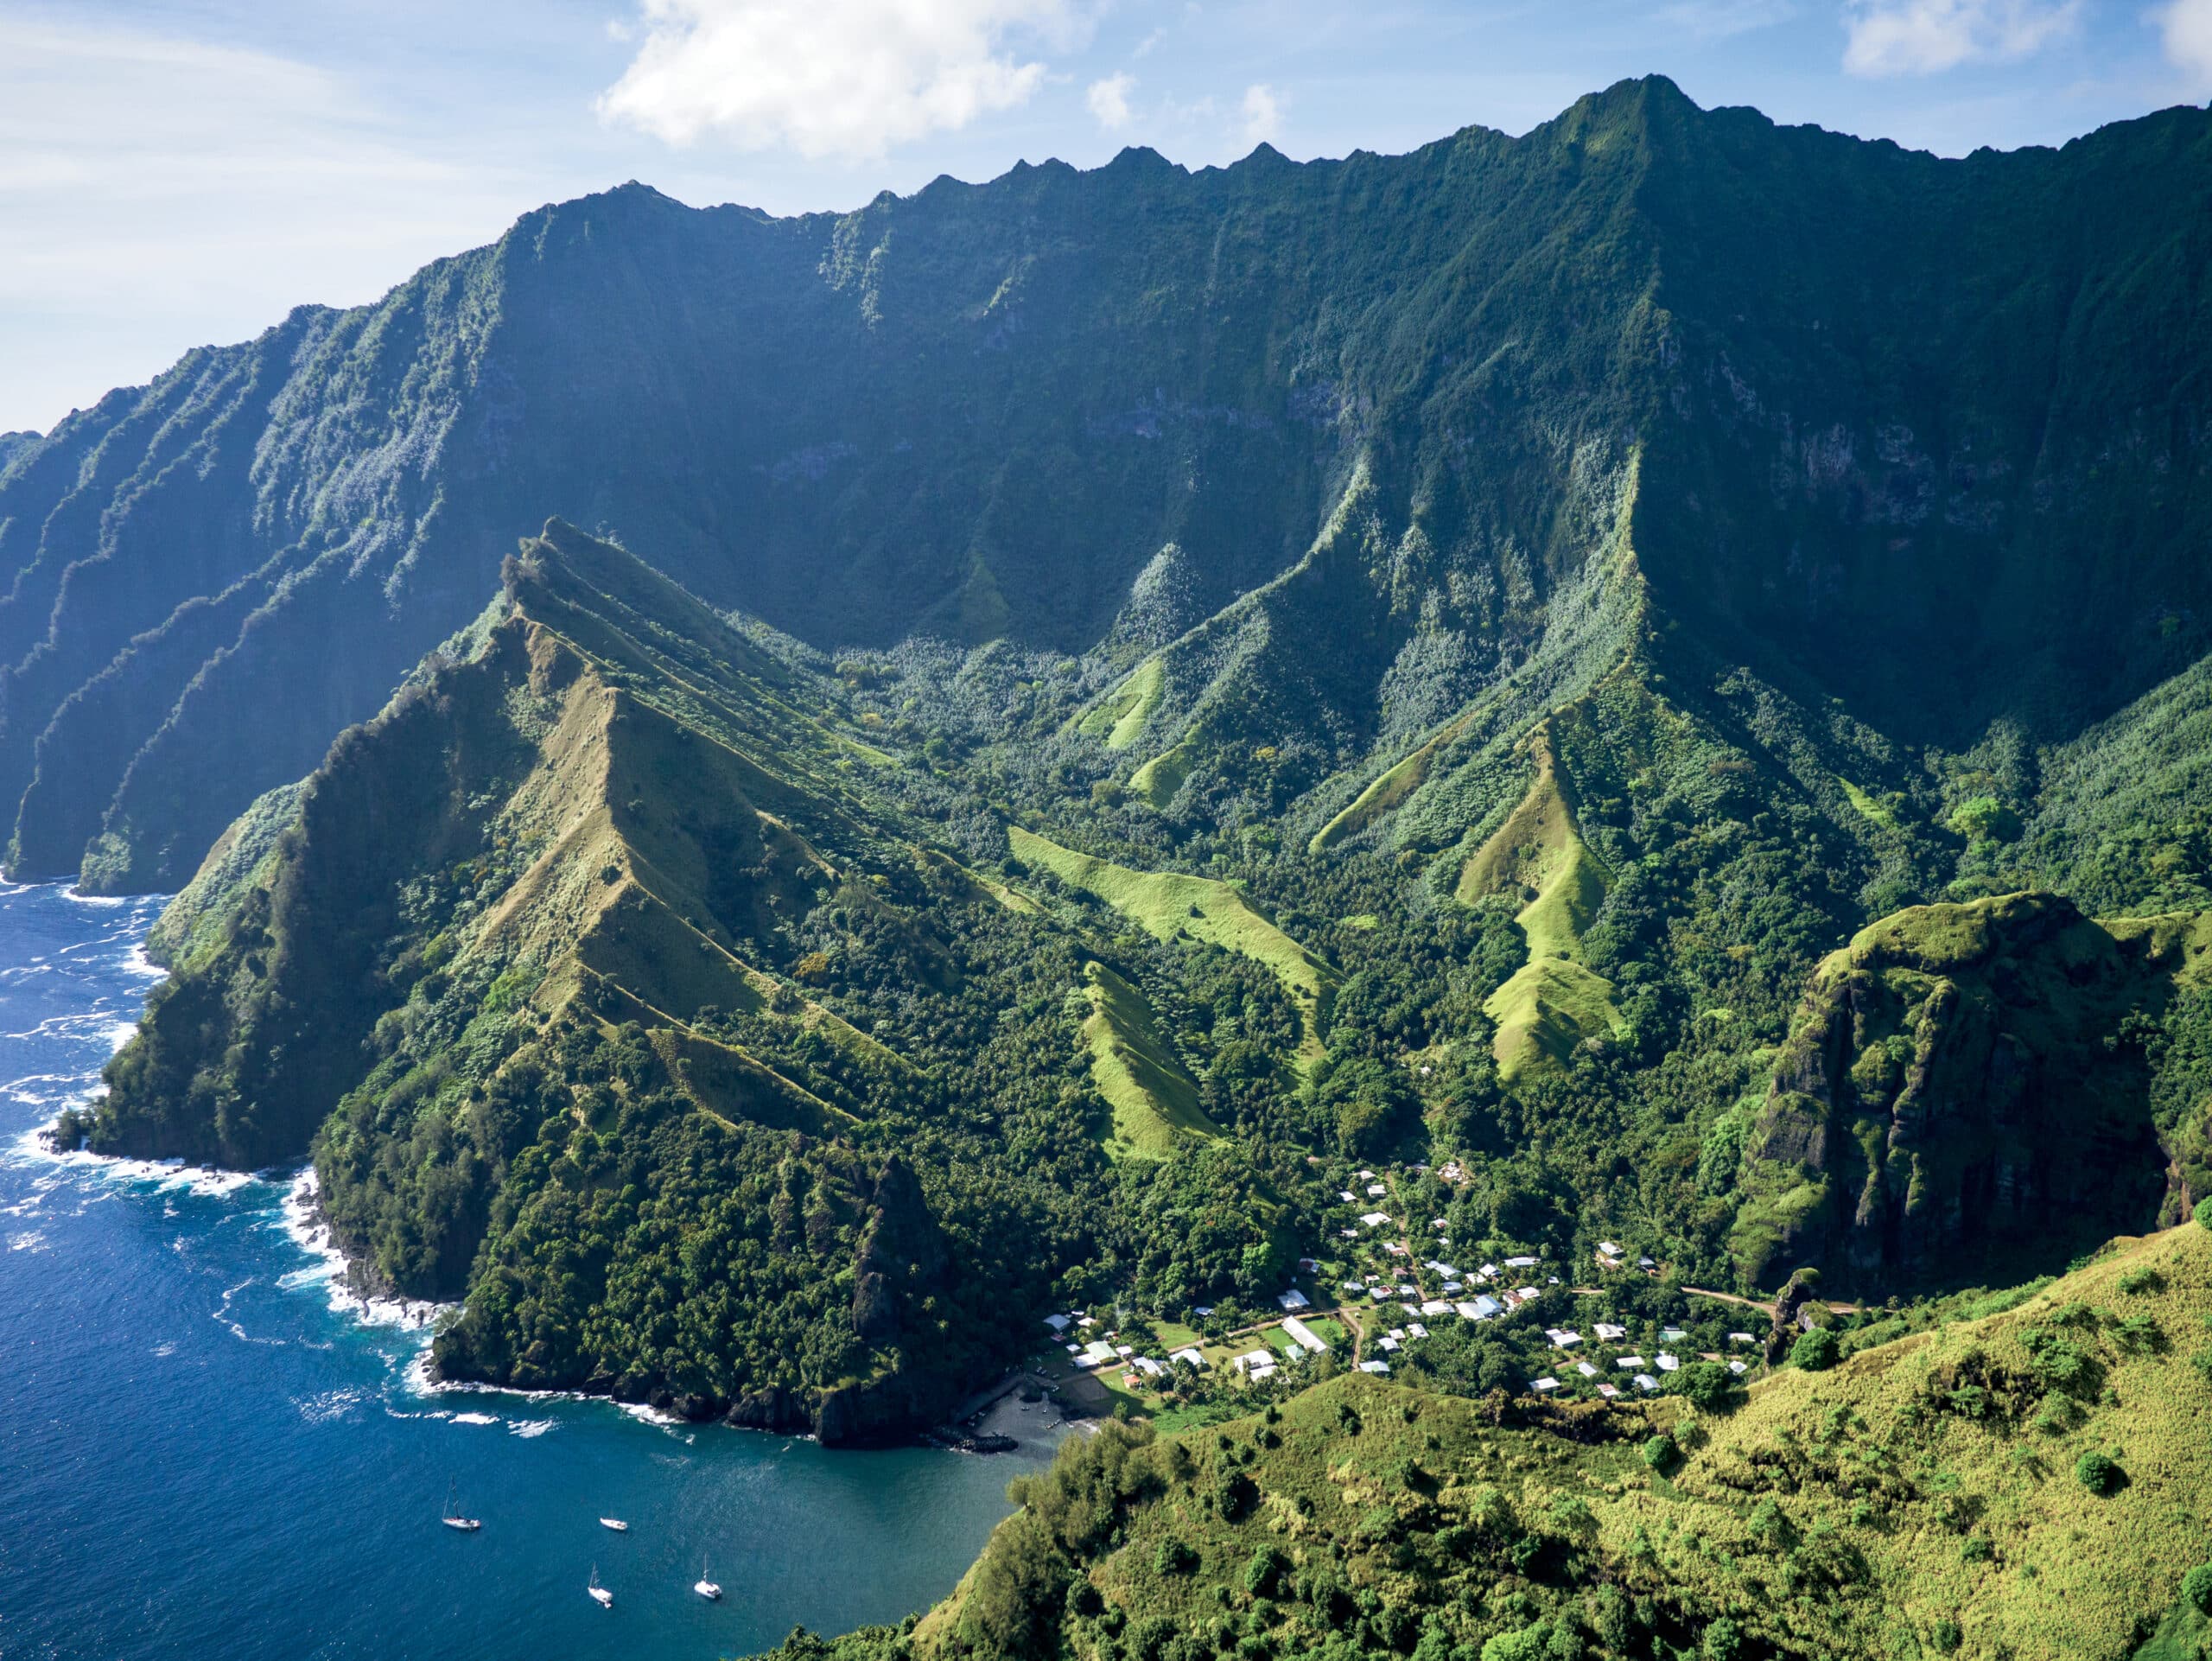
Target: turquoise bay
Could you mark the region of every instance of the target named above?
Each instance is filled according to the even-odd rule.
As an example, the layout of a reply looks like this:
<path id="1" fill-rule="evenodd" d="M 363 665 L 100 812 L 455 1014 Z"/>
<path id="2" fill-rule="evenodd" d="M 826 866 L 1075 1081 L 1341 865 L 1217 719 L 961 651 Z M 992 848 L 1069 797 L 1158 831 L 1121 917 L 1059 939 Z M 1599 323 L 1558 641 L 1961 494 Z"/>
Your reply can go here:
<path id="1" fill-rule="evenodd" d="M 925 1449 L 826 1451 L 810 1441 L 639 1419 L 606 1403 L 423 1388 L 421 1330 L 368 1321 L 332 1297 L 327 1268 L 287 1224 L 288 1183 L 52 1159 L 36 1147 L 35 1131 L 89 1089 L 154 979 L 138 949 L 160 902 L 83 902 L 56 886 L 0 889 L 0 1655 L 58 1658 L 189 1654 L 226 1658 L 716 1657 L 771 1645 L 797 1623 L 830 1631 L 899 1618 L 949 1591 L 1006 1510 L 1006 1482 L 1050 1454 L 1041 1434 L 1015 1454 L 976 1459 Z M 437 1522 L 450 1482 L 483 1530 L 461 1536 Z M 719 1605 L 692 1594 L 703 1556 L 727 1594 Z M 583 1591 L 594 1566 L 616 1601 L 603 1613 Z M 601 1514 L 628 1520 L 626 1535 L 601 1529 Z"/>

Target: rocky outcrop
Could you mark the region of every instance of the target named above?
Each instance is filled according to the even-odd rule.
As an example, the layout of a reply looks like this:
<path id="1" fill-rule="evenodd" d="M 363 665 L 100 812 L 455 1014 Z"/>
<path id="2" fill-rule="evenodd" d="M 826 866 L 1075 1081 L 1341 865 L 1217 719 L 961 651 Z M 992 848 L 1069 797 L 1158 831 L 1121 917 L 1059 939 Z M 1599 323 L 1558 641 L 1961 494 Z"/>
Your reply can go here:
<path id="1" fill-rule="evenodd" d="M 1982 1264 L 2031 1255 L 2063 1264 L 2072 1243 L 2150 1225 L 2156 1214 L 2166 1167 L 2150 1108 L 2150 1073 L 2134 1016 L 2155 1014 L 2171 991 L 2170 965 L 2139 928 L 2116 933 L 2056 894 L 2019 894 L 1972 903 L 1913 908 L 1872 926 L 1821 966 L 1773 1074 L 1770 1093 L 1747 1141 L 1734 1251 L 1749 1276 L 1771 1283 L 1801 1263 L 1822 1265 L 1830 1279 L 1860 1289 L 1973 1276 Z"/>

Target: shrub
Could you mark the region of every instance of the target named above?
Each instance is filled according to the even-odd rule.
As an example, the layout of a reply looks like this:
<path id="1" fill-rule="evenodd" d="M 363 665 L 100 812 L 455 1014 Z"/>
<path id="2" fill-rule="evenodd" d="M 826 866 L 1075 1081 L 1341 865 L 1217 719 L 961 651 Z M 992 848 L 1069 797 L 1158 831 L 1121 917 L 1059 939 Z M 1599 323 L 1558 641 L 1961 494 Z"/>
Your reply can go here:
<path id="1" fill-rule="evenodd" d="M 1806 1371 L 1823 1371 L 1834 1366 L 1840 1357 L 1840 1344 L 1833 1331 L 1824 1327 L 1816 1327 L 1802 1334 L 1793 1345 L 1789 1356 L 1790 1365 Z"/>
<path id="2" fill-rule="evenodd" d="M 1199 1561 L 1197 1552 L 1183 1541 L 1171 1537 L 1160 1540 L 1154 1553 L 1154 1566 L 1155 1572 L 1163 1576 L 1187 1574 L 1195 1569 Z"/>
<path id="3" fill-rule="evenodd" d="M 2092 1450 L 2082 1454 L 2075 1467 L 2075 1473 L 2081 1485 L 2093 1492 L 2101 1495 L 2112 1493 L 2124 1480 L 2124 1473 L 2117 1462 L 2103 1453 Z"/>
<path id="4" fill-rule="evenodd" d="M 1676 1390 L 1702 1412 L 1716 1412 L 1726 1410 L 1740 1400 L 1740 1389 L 1735 1375 L 1723 1364 L 1701 1360 L 1681 1370 L 1675 1376 Z"/>
<path id="5" fill-rule="evenodd" d="M 2212 1563 L 2200 1565 L 2189 1570 L 2183 1578 L 2182 1589 L 2184 1597 L 2200 1613 L 2212 1616 Z"/>
<path id="6" fill-rule="evenodd" d="M 1662 1433 L 1652 1436 L 1643 1445 L 1642 1454 L 1644 1463 L 1652 1470 L 1663 1475 L 1673 1468 L 1680 1458 L 1680 1449 L 1670 1435 Z"/>
<path id="7" fill-rule="evenodd" d="M 1707 1627 L 1701 1642 L 1700 1653 L 1704 1661 L 1738 1661 L 1744 1650 L 1744 1639 L 1740 1626 L 1732 1619 L 1725 1616 L 1715 1620 Z"/>
<path id="8" fill-rule="evenodd" d="M 2136 1295 L 2160 1290 L 2164 1285 L 2163 1277 L 2154 1267 L 2146 1264 L 2135 1267 L 2123 1274 L 2118 1282 L 2120 1290 L 2125 1294 Z"/>
<path id="9" fill-rule="evenodd" d="M 1946 1619 L 1936 1621 L 1930 1633 L 1933 1645 L 1942 1653 L 1955 1652 L 1961 1645 L 1963 1634 L 1956 1621 Z"/>
<path id="10" fill-rule="evenodd" d="M 1550 1634 L 1548 1626 L 1538 1625 L 1513 1632 L 1495 1635 L 1485 1641 L 1481 1651 L 1481 1661 L 1546 1661 Z"/>
<path id="11" fill-rule="evenodd" d="M 1287 1559 L 1280 1550 L 1271 1546 L 1261 1546 L 1255 1550 L 1247 1566 L 1243 1579 L 1244 1591 L 1255 1597 L 1273 1595 L 1281 1576 L 1289 1565 Z"/>
<path id="12" fill-rule="evenodd" d="M 2194 1212 L 2194 1217 L 2198 1225 L 2209 1231 L 2212 1231 L 2212 1195 L 2198 1201 Z"/>

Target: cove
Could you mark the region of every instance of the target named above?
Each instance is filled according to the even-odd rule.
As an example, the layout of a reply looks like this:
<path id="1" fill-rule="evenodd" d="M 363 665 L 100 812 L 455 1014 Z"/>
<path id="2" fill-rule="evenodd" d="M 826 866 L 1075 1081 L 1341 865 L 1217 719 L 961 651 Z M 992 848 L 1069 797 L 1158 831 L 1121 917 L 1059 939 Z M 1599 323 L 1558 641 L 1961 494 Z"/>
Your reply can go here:
<path id="1" fill-rule="evenodd" d="M 252 1661 L 325 1658 L 715 1658 L 771 1645 L 798 1623 L 827 1632 L 901 1619 L 948 1593 L 1007 1511 L 1007 1481 L 1050 1459 L 1052 1409 L 1016 1427 L 1020 1452 L 980 1458 L 924 1448 L 834 1452 L 802 1440 L 655 1421 L 603 1402 L 425 1389 L 420 1376 L 425 1332 L 348 1308 L 286 1213 L 289 1181 L 53 1158 L 35 1137 L 60 1108 L 88 1094 L 158 977 L 140 950 L 161 901 L 90 901 L 54 886 L 0 887 L 0 1654 L 56 1658 L 194 1654 Z M 483 1530 L 464 1536 L 439 1525 L 449 1483 Z M 726 1594 L 719 1605 L 692 1594 L 703 1556 Z M 584 1595 L 594 1567 L 616 1601 L 603 1612 Z M 600 1528 L 602 1514 L 630 1522 L 622 1536 Z"/>

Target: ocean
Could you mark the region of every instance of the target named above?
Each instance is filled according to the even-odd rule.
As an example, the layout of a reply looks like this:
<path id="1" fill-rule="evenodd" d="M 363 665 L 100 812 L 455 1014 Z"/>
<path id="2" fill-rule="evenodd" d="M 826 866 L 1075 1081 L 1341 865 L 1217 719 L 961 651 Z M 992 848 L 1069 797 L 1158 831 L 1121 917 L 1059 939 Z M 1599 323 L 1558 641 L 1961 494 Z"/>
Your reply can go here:
<path id="1" fill-rule="evenodd" d="M 1007 1509 L 1006 1483 L 1050 1459 L 1049 1409 L 1017 1454 L 972 1457 L 924 1448 L 829 1452 L 805 1440 L 668 1422 L 604 1402 L 429 1387 L 423 1376 L 426 1310 L 361 1307 L 344 1296 L 310 1229 L 300 1173 L 238 1175 L 51 1155 L 35 1136 L 61 1107 L 87 1096 L 160 976 L 141 951 L 159 900 L 93 901 L 46 884 L 0 888 L 0 1657 L 378 1658 L 708 1658 L 743 1654 L 779 1641 L 796 1624 L 830 1632 L 921 1610 L 950 1589 Z M 440 1525 L 449 1485 L 483 1528 L 467 1536 Z M 693 1594 L 703 1559 L 726 1593 L 718 1605 Z M 615 1601 L 603 1611 L 584 1592 L 594 1569 Z"/>

